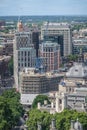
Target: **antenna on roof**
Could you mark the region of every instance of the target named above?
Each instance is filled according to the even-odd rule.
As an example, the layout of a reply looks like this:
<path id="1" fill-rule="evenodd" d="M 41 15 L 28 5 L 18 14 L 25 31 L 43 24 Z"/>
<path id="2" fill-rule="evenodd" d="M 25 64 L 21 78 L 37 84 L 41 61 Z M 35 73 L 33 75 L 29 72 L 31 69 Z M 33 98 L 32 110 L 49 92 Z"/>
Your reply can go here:
<path id="1" fill-rule="evenodd" d="M 20 22 L 20 16 L 18 16 L 18 22 Z"/>

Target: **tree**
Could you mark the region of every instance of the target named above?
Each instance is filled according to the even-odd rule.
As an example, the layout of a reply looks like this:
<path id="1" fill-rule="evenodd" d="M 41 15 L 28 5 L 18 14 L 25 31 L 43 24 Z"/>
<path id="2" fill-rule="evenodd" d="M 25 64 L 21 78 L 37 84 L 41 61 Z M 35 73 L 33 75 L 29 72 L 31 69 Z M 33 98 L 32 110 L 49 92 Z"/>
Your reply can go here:
<path id="1" fill-rule="evenodd" d="M 87 117 L 85 112 L 78 112 L 74 110 L 69 110 L 65 109 L 64 111 L 60 113 L 56 113 L 55 115 L 56 123 L 56 128 L 59 130 L 69 130 L 70 128 L 70 124 L 71 120 L 75 120 L 76 122 L 77 118 L 78 118 L 80 122 L 81 124 L 82 122 L 83 128 L 85 130 L 87 130 Z"/>
<path id="2" fill-rule="evenodd" d="M 49 104 L 50 102 L 47 96 L 45 95 L 40 95 L 36 96 L 36 97 L 33 102 L 32 104 L 32 108 L 37 108 L 37 103 L 40 102 L 41 104 L 41 106 L 44 102 L 44 100 L 48 100 L 47 101 Z"/>
<path id="3" fill-rule="evenodd" d="M 9 105 L 4 97 L 0 96 L 0 130 L 9 130 L 12 126 L 11 122 L 12 120 L 12 112 L 9 106 Z"/>
<path id="4" fill-rule="evenodd" d="M 28 130 L 36 130 L 37 128 L 37 123 L 40 122 L 41 122 L 42 128 L 42 130 L 49 130 L 50 128 L 50 126 L 52 118 L 54 118 L 56 122 L 56 129 L 61 130 L 68 130 L 70 129 L 71 121 L 71 120 L 75 120 L 76 121 L 78 117 L 80 123 L 82 123 L 83 127 L 84 130 L 87 130 L 87 116 L 85 112 L 78 112 L 75 110 L 70 110 L 66 109 L 62 112 L 60 113 L 56 113 L 53 115 L 47 112 L 41 112 L 41 111 L 36 109 L 32 109 L 32 110 L 28 112 L 29 117 L 27 121 Z"/>
<path id="5" fill-rule="evenodd" d="M 40 122 L 42 126 L 42 130 L 49 130 L 50 129 L 50 125 L 52 117 L 53 116 L 49 114 L 51 113 L 45 112 L 40 112 L 42 111 L 35 109 L 31 109 L 33 110 L 29 111 L 29 119 L 27 121 L 28 130 L 37 130 L 37 126 L 39 122 Z"/>
<path id="6" fill-rule="evenodd" d="M 78 55 L 70 55 L 66 58 L 68 58 L 68 61 L 76 61 L 78 59 Z"/>
<path id="7" fill-rule="evenodd" d="M 5 108 L 9 108 L 10 110 L 10 115 L 7 116 L 7 112 L 8 114 L 7 110 L 0 107 L 1 109 L 0 108 L 1 112 L 3 111 L 5 113 L 4 116 L 4 120 L 2 121 L 6 120 L 8 125 L 11 125 L 11 127 L 15 126 L 17 123 L 21 115 L 22 116 L 24 112 L 22 105 L 20 103 L 20 94 L 19 93 L 14 90 L 16 89 L 12 89 L 4 92 L 3 93 L 1 97 L 3 98 L 2 103 L 6 104 L 5 105 Z M 5 103 L 3 102 L 5 99 Z M 9 121 L 7 120 L 9 117 Z"/>

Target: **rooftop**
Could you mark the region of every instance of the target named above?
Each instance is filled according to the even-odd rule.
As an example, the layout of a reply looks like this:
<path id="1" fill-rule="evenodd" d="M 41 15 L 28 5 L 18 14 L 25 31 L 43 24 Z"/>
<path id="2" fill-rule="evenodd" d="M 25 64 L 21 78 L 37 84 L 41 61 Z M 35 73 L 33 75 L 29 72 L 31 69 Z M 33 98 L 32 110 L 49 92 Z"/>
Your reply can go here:
<path id="1" fill-rule="evenodd" d="M 74 63 L 74 64 L 69 70 L 66 74 L 66 77 L 73 78 L 83 78 L 87 77 L 87 65 L 86 65 L 82 63 Z"/>
<path id="2" fill-rule="evenodd" d="M 54 23 L 50 22 L 50 23 L 45 22 L 42 27 L 48 28 L 47 27 L 49 28 L 47 29 L 52 28 L 69 28 L 71 26 L 67 23 Z"/>
<path id="3" fill-rule="evenodd" d="M 42 43 L 45 48 L 45 46 L 48 47 L 52 47 L 59 46 L 58 43 L 49 41 L 44 42 Z"/>
<path id="4" fill-rule="evenodd" d="M 23 75 L 23 76 L 34 77 L 44 77 L 44 76 L 49 78 L 52 77 L 61 77 L 62 76 L 63 78 L 64 74 L 56 73 L 49 72 L 45 73 L 42 73 L 38 72 L 38 70 L 34 68 L 24 68 L 22 72 L 19 73 Z"/>

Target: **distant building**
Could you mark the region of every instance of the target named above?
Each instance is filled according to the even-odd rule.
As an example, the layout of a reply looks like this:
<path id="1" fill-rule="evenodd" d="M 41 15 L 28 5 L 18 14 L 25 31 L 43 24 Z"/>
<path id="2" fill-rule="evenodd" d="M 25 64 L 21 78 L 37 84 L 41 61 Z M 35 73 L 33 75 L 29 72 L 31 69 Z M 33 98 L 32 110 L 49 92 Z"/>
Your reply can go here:
<path id="1" fill-rule="evenodd" d="M 43 42 L 40 46 L 39 53 L 40 51 L 40 57 L 46 58 L 47 60 L 47 71 L 53 71 L 58 69 L 60 65 L 60 46 L 56 43 L 54 43 L 49 41 L 47 42 Z"/>
<path id="2" fill-rule="evenodd" d="M 69 93 L 73 93 L 75 90 L 75 88 L 84 87 L 86 87 L 87 85 L 87 65 L 83 63 L 74 63 L 74 64 L 68 71 L 68 73 L 67 71 L 65 76 L 64 79 L 62 79 L 59 85 L 59 92 L 62 92 L 67 93 L 65 92 Z"/>
<path id="3" fill-rule="evenodd" d="M 12 33 L 0 33 L 0 55 L 8 55 L 13 56 L 13 44 L 14 34 Z M 2 48 L 2 53 L 1 51 Z M 1 46 L 2 46 L 2 47 L 1 48 Z"/>
<path id="4" fill-rule="evenodd" d="M 5 21 L 1 20 L 0 21 L 0 26 L 5 26 Z"/>
<path id="5" fill-rule="evenodd" d="M 41 39 L 46 41 L 50 40 L 48 41 L 57 42 L 59 45 L 60 43 L 60 48 L 61 56 L 66 56 L 71 54 L 72 52 L 72 42 L 71 29 L 69 24 L 65 23 L 44 23 L 41 28 Z"/>
<path id="6" fill-rule="evenodd" d="M 81 79 L 81 82 L 87 80 L 87 65 L 83 63 L 74 63 L 74 65 L 70 68 L 69 71 L 66 73 L 66 77 L 69 79 L 71 78 L 75 80 L 76 81 L 78 79 L 78 82 Z M 75 80 L 76 79 L 76 80 Z"/>
<path id="7" fill-rule="evenodd" d="M 3 79 L 9 75 L 8 64 L 11 58 L 11 56 L 0 56 L 0 75 L 2 79 Z"/>
<path id="8" fill-rule="evenodd" d="M 3 42 L 6 41 L 4 42 L 8 41 L 12 41 L 14 38 L 14 34 L 12 33 L 1 33 L 0 36 L 0 38 L 3 38 Z"/>
<path id="9" fill-rule="evenodd" d="M 6 55 L 13 56 L 13 40 L 9 40 L 5 42 L 1 42 L 0 46 L 1 44 L 0 48 L 2 45 L 2 53 L 1 51 L 0 55 Z"/>
<path id="10" fill-rule="evenodd" d="M 4 89 L 8 89 L 8 87 L 12 87 L 14 82 L 13 78 L 9 76 L 11 75 L 9 71 L 8 65 L 11 58 L 11 56 L 0 56 L 0 85 L 4 91 Z"/>
<path id="11" fill-rule="evenodd" d="M 81 39 L 74 39 L 73 42 L 73 54 L 80 54 L 81 51 L 83 53 L 81 54 L 87 53 L 87 38 L 81 38 L 83 39 L 79 38 Z"/>

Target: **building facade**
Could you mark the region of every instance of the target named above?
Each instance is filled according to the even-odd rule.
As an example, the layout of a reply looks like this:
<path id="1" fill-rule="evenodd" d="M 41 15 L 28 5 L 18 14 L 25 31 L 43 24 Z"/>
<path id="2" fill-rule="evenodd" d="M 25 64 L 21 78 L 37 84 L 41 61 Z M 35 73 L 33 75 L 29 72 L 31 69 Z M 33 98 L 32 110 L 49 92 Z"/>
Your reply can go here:
<path id="1" fill-rule="evenodd" d="M 58 91 L 58 85 L 60 81 L 63 76 L 63 75 L 49 73 L 39 73 L 38 70 L 37 70 L 34 68 L 26 68 L 21 72 L 19 74 L 19 85 L 21 96 L 21 102 L 26 104 L 26 103 L 30 104 L 28 103 L 32 104 L 33 100 L 36 96 L 36 95 L 41 94 L 48 94 L 48 92 L 53 91 Z"/>
<path id="2" fill-rule="evenodd" d="M 20 73 L 20 90 L 22 94 L 35 94 L 48 93 L 50 91 L 57 91 L 58 89 L 58 85 L 62 77 L 61 75 L 57 74 L 53 74 L 49 72 L 50 73 L 39 73 L 38 70 L 37 70 L 34 68 L 26 68 L 21 72 Z"/>
<path id="3" fill-rule="evenodd" d="M 39 48 L 40 53 L 40 57 L 46 58 L 47 60 L 47 71 L 57 70 L 59 68 L 60 64 L 60 45 L 56 44 L 58 43 L 49 42 L 51 41 L 47 42 L 43 42 L 40 46 L 40 50 Z"/>
<path id="4" fill-rule="evenodd" d="M 72 52 L 72 41 L 71 34 L 71 30 L 70 26 L 66 23 L 44 23 L 42 27 L 41 28 L 41 39 L 44 40 L 48 41 L 49 40 L 53 42 L 58 42 L 56 43 L 60 44 L 61 57 L 62 56 L 66 56 L 71 54 Z"/>
<path id="5" fill-rule="evenodd" d="M 87 53 L 87 39 L 74 39 L 73 42 L 73 54 L 78 54 L 83 53 L 81 54 L 86 53 Z"/>
<path id="6" fill-rule="evenodd" d="M 19 78 L 18 80 L 19 71 L 23 69 L 25 67 L 31 67 L 35 66 L 35 64 L 34 60 L 36 57 L 36 52 L 34 48 L 34 45 L 32 43 L 32 34 L 31 30 L 30 32 L 24 32 L 22 23 L 18 23 L 18 30 L 15 34 L 14 43 L 14 48 L 13 46 L 14 50 L 14 72 L 15 84 L 15 88 L 16 86 L 17 90 L 19 90 L 18 87 L 18 82 Z"/>

